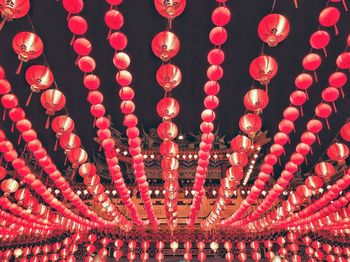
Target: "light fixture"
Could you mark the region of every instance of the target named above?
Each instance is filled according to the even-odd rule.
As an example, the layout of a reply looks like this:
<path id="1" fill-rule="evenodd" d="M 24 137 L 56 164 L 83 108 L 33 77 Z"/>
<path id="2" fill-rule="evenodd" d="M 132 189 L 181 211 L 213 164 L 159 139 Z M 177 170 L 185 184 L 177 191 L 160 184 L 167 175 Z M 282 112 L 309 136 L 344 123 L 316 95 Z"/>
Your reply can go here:
<path id="1" fill-rule="evenodd" d="M 183 140 L 184 138 L 184 136 L 180 134 L 178 137 L 179 140 Z"/>

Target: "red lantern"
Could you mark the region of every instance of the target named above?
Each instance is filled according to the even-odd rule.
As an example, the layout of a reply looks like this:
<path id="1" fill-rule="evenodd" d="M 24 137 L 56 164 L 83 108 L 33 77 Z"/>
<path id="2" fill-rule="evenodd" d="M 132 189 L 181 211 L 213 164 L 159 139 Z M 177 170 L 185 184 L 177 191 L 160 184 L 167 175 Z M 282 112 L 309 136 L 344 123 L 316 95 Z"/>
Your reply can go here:
<path id="1" fill-rule="evenodd" d="M 333 7 L 326 7 L 326 8 L 322 10 L 319 16 L 319 22 L 322 26 L 327 27 L 331 27 L 333 26 L 335 30 L 335 34 L 338 35 L 339 33 L 337 26 L 338 25 L 336 25 L 340 18 L 340 12 L 337 8 Z"/>
<path id="2" fill-rule="evenodd" d="M 159 137 L 163 140 L 170 140 L 176 138 L 178 134 L 178 129 L 176 125 L 172 122 L 168 121 L 164 121 L 158 126 L 157 131 Z"/>
<path id="3" fill-rule="evenodd" d="M 69 132 L 64 132 L 66 133 L 63 133 L 60 139 L 60 145 L 67 153 L 74 148 L 80 147 L 81 144 L 80 139 L 78 136 L 73 133 Z"/>
<path id="4" fill-rule="evenodd" d="M 182 79 L 182 75 L 180 69 L 176 66 L 172 64 L 165 64 L 158 68 L 158 70 L 156 76 L 157 81 L 160 86 L 163 87 L 166 92 L 168 92 L 179 85 L 180 84 Z"/>
<path id="5" fill-rule="evenodd" d="M 334 175 L 336 174 L 336 172 L 335 168 L 331 163 L 325 162 L 319 162 L 315 167 L 315 171 L 316 175 L 327 181 L 328 180 Z"/>
<path id="6" fill-rule="evenodd" d="M 124 22 L 124 18 L 122 14 L 122 13 L 117 10 L 113 9 L 111 9 L 106 13 L 104 18 L 105 20 L 106 25 L 109 27 L 108 37 L 106 38 L 109 38 L 111 33 L 111 30 L 118 30 L 123 26 Z"/>
<path id="7" fill-rule="evenodd" d="M 245 115 L 244 115 L 240 118 L 239 125 L 241 131 L 251 136 L 253 136 L 260 130 L 262 126 L 262 122 L 260 117 L 258 115 L 250 113 L 249 113 Z"/>
<path id="8" fill-rule="evenodd" d="M 16 74 L 19 74 L 21 70 L 23 62 L 27 62 L 32 59 L 34 59 L 40 56 L 43 52 L 44 46 L 43 48 L 43 43 L 39 36 L 31 32 L 21 32 L 17 34 L 16 34 L 14 38 L 13 39 L 12 46 L 14 50 L 17 54 L 20 61 L 20 64 L 17 69 Z"/>
<path id="9" fill-rule="evenodd" d="M 345 123 L 347 124 L 344 124 L 340 131 L 340 134 L 342 138 L 343 139 L 348 142 L 350 142 L 350 123 Z"/>
<path id="10" fill-rule="evenodd" d="M 297 120 L 299 117 L 299 111 L 296 107 L 290 106 L 288 107 L 284 110 L 283 115 L 284 118 L 293 122 Z"/>
<path id="11" fill-rule="evenodd" d="M 247 137 L 242 135 L 238 135 L 232 139 L 231 142 L 231 148 L 233 151 L 240 152 L 245 152 L 249 150 L 250 150 L 252 144 L 251 140 Z"/>
<path id="12" fill-rule="evenodd" d="M 6 94 L 10 92 L 12 88 L 11 89 L 11 84 L 5 79 L 0 79 L 0 94 L 2 95 Z"/>
<path id="13" fill-rule="evenodd" d="M 129 67 L 130 63 L 130 58 L 126 53 L 122 52 L 116 52 L 113 58 L 113 62 L 115 66 L 116 67 L 121 70 L 127 69 Z"/>
<path id="14" fill-rule="evenodd" d="M 63 93 L 60 91 L 56 89 L 50 89 L 45 91 L 44 91 L 41 96 L 40 101 L 42 105 L 46 110 L 46 113 L 48 116 L 45 127 L 46 127 L 46 130 L 49 126 L 49 118 L 50 116 L 55 114 L 56 111 L 60 111 L 65 105 L 66 103 L 66 99 Z"/>
<path id="15" fill-rule="evenodd" d="M 299 89 L 307 91 L 311 86 L 313 83 L 313 79 L 310 74 L 304 73 L 300 73 L 295 79 L 295 86 Z"/>
<path id="16" fill-rule="evenodd" d="M 83 0 L 63 0 L 62 3 L 65 10 L 70 14 L 75 14 L 79 13 L 83 10 L 84 6 L 84 4 Z"/>
<path id="17" fill-rule="evenodd" d="M 342 53 L 337 57 L 336 62 L 337 66 L 341 69 L 350 70 L 350 52 L 344 52 Z"/>
<path id="18" fill-rule="evenodd" d="M 329 117 L 332 113 L 332 108 L 329 104 L 323 103 L 321 103 L 317 105 L 315 109 L 315 113 L 318 117 L 326 120 L 326 123 L 329 130 L 330 128 L 330 127 L 328 119 Z"/>
<path id="19" fill-rule="evenodd" d="M 123 50 L 127 47 L 128 41 L 126 35 L 120 32 L 114 32 L 116 33 L 112 33 L 109 37 L 109 42 L 112 48 L 116 50 Z"/>
<path id="20" fill-rule="evenodd" d="M 6 0 L 1 0 L 0 3 L 0 10 L 3 20 L 0 25 L 0 30 L 1 30 L 5 23 L 5 22 L 10 21 L 21 18 L 28 14 L 30 7 L 30 1 L 28 0 L 14 0 L 10 1 Z"/>
<path id="21" fill-rule="evenodd" d="M 220 65 L 224 62 L 225 56 L 224 52 L 221 49 L 217 48 L 213 48 L 215 49 L 210 50 L 207 56 L 207 59 L 210 65 Z"/>
<path id="22" fill-rule="evenodd" d="M 227 41 L 227 32 L 225 28 L 223 27 L 215 27 L 210 31 L 209 35 L 209 39 L 212 44 L 216 46 L 219 46 L 223 44 Z"/>
<path id="23" fill-rule="evenodd" d="M 335 102 L 339 97 L 339 92 L 337 88 L 333 87 L 326 87 L 322 92 L 322 97 L 324 101 L 334 104 L 333 105 L 334 110 L 337 114 L 337 109 L 335 103 Z"/>
<path id="24" fill-rule="evenodd" d="M 320 56 L 319 55 L 314 53 L 310 53 L 303 58 L 302 63 L 303 66 L 305 70 L 312 71 L 314 72 L 315 81 L 318 82 L 317 74 L 316 71 L 319 67 L 320 66 L 322 61 Z"/>
<path id="25" fill-rule="evenodd" d="M 156 9 L 160 15 L 171 20 L 180 15 L 184 10 L 186 6 L 186 0 L 171 0 L 167 1 L 159 0 L 154 0 L 154 2 Z"/>
<path id="26" fill-rule="evenodd" d="M 290 96 L 290 100 L 291 104 L 295 106 L 299 106 L 301 110 L 301 114 L 303 117 L 303 114 L 302 105 L 306 102 L 307 98 L 307 96 L 305 92 L 300 90 L 295 90 Z"/>
<path id="27" fill-rule="evenodd" d="M 278 43 L 282 41 L 288 36 L 290 28 L 289 23 L 289 21 L 283 16 L 279 14 L 270 14 L 266 16 L 260 21 L 258 28 L 258 32 L 260 39 L 264 42 L 265 42 L 271 47 L 278 45 Z"/>
<path id="28" fill-rule="evenodd" d="M 68 159 L 72 164 L 72 166 L 74 169 L 79 167 L 82 164 L 87 161 L 88 156 L 85 150 L 79 147 L 76 147 L 69 151 L 68 155 Z"/>
<path id="29" fill-rule="evenodd" d="M 327 57 L 327 53 L 326 48 L 330 41 L 330 36 L 327 31 L 321 30 L 319 30 L 317 31 L 311 35 L 310 40 L 310 45 L 315 49 L 323 49 L 325 57 Z"/>
<path id="30" fill-rule="evenodd" d="M 305 184 L 310 190 L 315 191 L 321 188 L 323 184 L 323 180 L 318 176 L 310 176 L 306 178 L 305 183 Z"/>
<path id="31" fill-rule="evenodd" d="M 86 20 L 82 16 L 76 15 L 71 17 L 70 17 L 68 21 L 68 26 L 69 30 L 73 33 L 72 41 L 71 39 L 70 45 L 72 45 L 75 39 L 75 35 L 84 35 L 86 32 L 88 28 L 88 24 Z"/>
<path id="32" fill-rule="evenodd" d="M 267 86 L 270 81 L 277 73 L 278 69 L 278 65 L 275 59 L 271 57 L 266 55 L 262 55 L 254 59 L 251 63 L 249 68 L 249 72 L 251 76 L 254 80 L 259 81 L 262 85 L 266 85 Z"/>
<path id="33" fill-rule="evenodd" d="M 267 104 L 268 106 L 269 99 L 267 94 L 264 90 L 260 89 L 252 89 L 248 91 L 244 97 L 244 105 L 248 110 L 256 112 L 259 112 L 266 108 Z"/>
<path id="34" fill-rule="evenodd" d="M 160 100 L 157 105 L 157 112 L 159 116 L 165 120 L 166 120 L 174 118 L 179 114 L 180 108 L 178 101 L 176 99 L 169 97 L 167 97 Z"/>
<path id="35" fill-rule="evenodd" d="M 345 11 L 348 11 L 348 6 L 347 8 L 346 0 L 329 0 L 332 2 L 342 2 L 344 7 Z"/>
<path id="36" fill-rule="evenodd" d="M 347 75 L 342 72 L 333 72 L 329 77 L 328 81 L 330 86 L 335 87 L 339 89 L 340 89 L 343 99 L 344 97 L 343 87 L 347 82 Z"/>
<path id="37" fill-rule="evenodd" d="M 19 186 L 18 182 L 16 180 L 12 179 L 6 179 L 1 182 L 1 189 L 4 193 L 5 196 L 8 196 L 13 193 L 16 192 Z"/>
<path id="38" fill-rule="evenodd" d="M 346 158 L 349 156 L 349 150 L 348 146 L 342 143 L 337 142 L 333 144 L 327 149 L 327 154 L 331 160 L 336 161 L 341 164 L 345 163 Z"/>
<path id="39" fill-rule="evenodd" d="M 173 33 L 169 31 L 164 31 L 159 33 L 153 38 L 152 43 L 152 49 L 153 53 L 163 61 L 167 61 L 172 58 L 178 53 L 180 46 L 180 42 L 177 36 Z"/>
<path id="40" fill-rule="evenodd" d="M 56 137 L 59 138 L 61 137 L 64 132 L 71 132 L 74 130 L 75 126 L 74 121 L 67 115 L 62 115 L 54 118 L 51 124 L 52 130 L 56 133 Z"/>

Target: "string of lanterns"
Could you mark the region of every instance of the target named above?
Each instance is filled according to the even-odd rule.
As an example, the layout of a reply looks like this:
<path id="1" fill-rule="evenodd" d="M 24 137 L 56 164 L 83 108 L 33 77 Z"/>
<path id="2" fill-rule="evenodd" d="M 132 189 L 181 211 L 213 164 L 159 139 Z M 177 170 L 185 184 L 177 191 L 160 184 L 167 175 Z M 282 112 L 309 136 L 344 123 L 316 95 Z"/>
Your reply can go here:
<path id="1" fill-rule="evenodd" d="M 303 115 L 302 105 L 308 100 L 307 90 L 313 85 L 314 80 L 317 82 L 317 76 L 315 70 L 320 66 L 322 61 L 320 56 L 316 53 L 312 53 L 314 47 L 321 49 L 325 48 L 328 44 L 330 40 L 329 34 L 325 31 L 317 30 L 310 38 L 310 44 L 312 48 L 308 55 L 305 56 L 302 62 L 304 70 L 314 71 L 314 78 L 308 73 L 303 72 L 295 78 L 295 85 L 297 90 L 290 95 L 290 100 L 291 104 L 283 111 L 283 118 L 278 124 L 279 132 L 274 135 L 274 143 L 270 147 L 269 154 L 266 155 L 260 169 L 257 180 L 255 181 L 250 194 L 246 198 L 247 205 L 243 205 L 238 208 L 233 215 L 222 221 L 221 225 L 228 225 L 240 219 L 251 205 L 257 200 L 257 196 L 261 193 L 273 171 L 273 167 L 279 162 L 279 157 L 283 154 L 285 154 L 284 145 L 289 142 L 289 135 L 294 129 L 294 123 L 299 117 Z M 333 102 L 338 98 L 333 94 L 346 83 L 347 79 L 345 74 L 340 72 L 330 76 L 330 84 L 334 84 L 336 88 L 325 89 L 322 98 L 327 102 Z M 318 137 L 318 132 L 322 130 L 318 128 L 323 124 L 318 120 L 309 120 L 307 132 L 302 134 L 302 143 L 298 148 L 305 147 L 305 143 L 309 148 L 314 142 L 314 137 Z M 318 115 L 325 119 L 330 115 L 329 108 L 324 102 L 316 110 Z M 286 167 L 290 166 L 294 166 L 300 162 L 301 165 L 303 156 L 298 153 L 291 154 L 292 163 L 286 163 Z M 320 16 L 320 20 L 325 19 Z"/>
<path id="2" fill-rule="evenodd" d="M 190 213 L 188 221 L 189 226 L 193 226 L 197 219 L 202 203 L 202 199 L 205 194 L 205 191 L 203 187 L 208 169 L 210 154 L 215 138 L 213 133 L 214 127 L 213 121 L 216 119 L 215 110 L 219 105 L 219 98 L 216 96 L 219 94 L 220 88 L 219 80 L 223 77 L 224 71 L 221 65 L 225 59 L 225 54 L 221 47 L 227 40 L 227 32 L 225 27 L 231 19 L 231 13 L 224 0 L 217 4 L 219 5 L 212 11 L 211 19 L 214 25 L 213 29 L 209 32 L 209 39 L 214 47 L 208 52 L 207 59 L 210 65 L 207 70 L 207 75 L 208 79 L 203 88 L 206 95 L 204 99 L 204 109 L 201 114 L 202 121 L 200 127 L 202 133 L 199 147 L 195 178 L 193 188 L 195 192 L 190 209 Z"/>
<path id="3" fill-rule="evenodd" d="M 127 137 L 128 137 L 129 151 L 132 157 L 132 161 L 134 172 L 141 196 L 142 200 L 145 205 L 145 209 L 152 225 L 157 226 L 159 222 L 155 216 L 153 207 L 148 193 L 149 189 L 144 164 L 144 158 L 142 154 L 140 144 L 141 146 L 140 132 L 137 126 L 138 122 L 138 117 L 134 114 L 135 106 L 133 100 L 135 93 L 134 89 L 130 86 L 132 82 L 132 76 L 128 68 L 131 62 L 129 55 L 124 51 L 127 46 L 127 36 L 120 31 L 124 23 L 124 19 L 122 13 L 117 10 L 118 4 L 114 4 L 105 15 L 105 23 L 109 29 L 108 35 L 107 37 L 111 46 L 115 51 L 113 62 L 118 71 L 116 75 L 116 82 L 120 85 L 119 96 L 121 99 L 120 109 L 124 115 L 123 125 L 127 128 L 126 133 Z"/>
<path id="4" fill-rule="evenodd" d="M 164 187 L 165 193 L 164 200 L 164 206 L 168 225 L 172 231 L 177 227 L 177 213 L 178 191 L 179 186 L 178 179 L 178 171 L 179 163 L 176 157 L 179 151 L 177 143 L 173 141 L 177 136 L 178 132 L 178 127 L 172 120 L 178 115 L 180 108 L 178 101 L 171 96 L 171 91 L 181 83 L 182 75 L 181 70 L 175 65 L 171 63 L 171 59 L 176 56 L 180 48 L 180 40 L 172 31 L 172 20 L 182 14 L 186 6 L 186 0 L 179 0 L 169 1 L 155 0 L 154 2 L 157 12 L 168 20 L 168 26 L 166 30 L 155 35 L 152 41 L 152 50 L 155 56 L 161 60 L 162 64 L 159 68 L 156 75 L 156 79 L 158 83 L 164 90 L 164 98 L 159 101 L 157 105 L 157 113 L 162 118 L 162 122 L 158 125 L 157 132 L 159 138 L 163 141 L 159 149 L 160 153 L 163 157 L 161 165 L 162 169 L 162 177 L 164 181 Z"/>

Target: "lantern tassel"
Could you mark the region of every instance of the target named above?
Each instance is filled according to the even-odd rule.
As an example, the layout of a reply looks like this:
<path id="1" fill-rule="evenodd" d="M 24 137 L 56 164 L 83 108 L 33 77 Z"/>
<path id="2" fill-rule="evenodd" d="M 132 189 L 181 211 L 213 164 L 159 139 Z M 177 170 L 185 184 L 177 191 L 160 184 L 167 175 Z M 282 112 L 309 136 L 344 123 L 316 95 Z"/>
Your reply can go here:
<path id="1" fill-rule="evenodd" d="M 305 92 L 307 100 L 309 100 L 309 96 L 308 91 L 306 88 Z"/>
<path id="2" fill-rule="evenodd" d="M 320 138 L 318 134 L 317 133 L 316 137 L 319 144 L 320 145 L 321 145 Z"/>
<path id="3" fill-rule="evenodd" d="M 75 33 L 72 37 L 71 42 L 70 40 L 70 45 L 73 45 L 73 43 L 75 39 Z"/>
<path id="4" fill-rule="evenodd" d="M 3 114 L 2 120 L 5 121 L 6 117 L 6 109 L 4 109 Z"/>
<path id="5" fill-rule="evenodd" d="M 302 106 L 300 106 L 301 115 L 303 118 L 303 110 Z"/>
<path id="6" fill-rule="evenodd" d="M 18 138 L 17 144 L 19 145 L 21 141 L 21 133 Z"/>
<path id="7" fill-rule="evenodd" d="M 295 9 L 296 8 L 298 8 L 298 0 L 294 0 Z"/>
<path id="8" fill-rule="evenodd" d="M 71 16 L 71 13 L 68 13 L 67 18 L 67 22 L 70 18 Z"/>
<path id="9" fill-rule="evenodd" d="M 332 102 L 335 113 L 338 113 L 337 108 L 334 102 Z"/>
<path id="10" fill-rule="evenodd" d="M 5 24 L 6 20 L 4 18 L 0 24 L 0 31 L 1 31 Z"/>
<path id="11" fill-rule="evenodd" d="M 313 150 L 311 146 L 310 147 L 310 152 L 312 156 L 313 154 Z"/>
<path id="12" fill-rule="evenodd" d="M 308 161 L 306 155 L 304 156 L 305 162 L 305 164 L 308 165 Z"/>
<path id="13" fill-rule="evenodd" d="M 266 95 L 268 96 L 268 90 L 269 88 L 267 83 L 265 86 Z"/>
<path id="14" fill-rule="evenodd" d="M 326 58 L 327 56 L 327 50 L 324 46 L 323 51 Z"/>
<path id="15" fill-rule="evenodd" d="M 93 126 L 94 128 L 96 124 L 96 117 L 94 117 Z"/>
<path id="16" fill-rule="evenodd" d="M 67 152 L 65 155 L 64 166 L 66 166 L 67 160 Z"/>
<path id="17" fill-rule="evenodd" d="M 342 98 L 346 97 L 345 96 L 344 92 L 343 87 L 340 87 L 340 91 L 341 91 Z"/>
<path id="18" fill-rule="evenodd" d="M 344 0 L 342 1 L 345 11 L 347 12 L 348 11 L 348 7 L 346 3 L 346 0 Z"/>
<path id="19" fill-rule="evenodd" d="M 327 117 L 326 119 L 325 119 L 328 130 L 330 130 L 330 125 Z"/>
<path id="20" fill-rule="evenodd" d="M 79 54 L 77 58 L 75 61 L 75 65 L 78 65 L 78 63 L 81 57 Z"/>
<path id="21" fill-rule="evenodd" d="M 338 25 L 334 25 L 335 33 L 335 35 L 338 35 L 339 34 L 339 30 L 337 26 Z"/>
<path id="22" fill-rule="evenodd" d="M 315 82 L 317 83 L 318 81 L 318 77 L 316 71 L 312 72 L 314 73 Z"/>
<path id="23" fill-rule="evenodd" d="M 21 71 L 23 63 L 23 61 L 20 61 L 20 63 L 16 71 L 16 75 L 19 75 Z"/>
<path id="24" fill-rule="evenodd" d="M 56 138 L 54 149 L 54 151 L 57 151 L 58 143 L 58 138 Z"/>
<path id="25" fill-rule="evenodd" d="M 109 40 L 111 35 L 111 29 L 109 29 L 107 36 L 107 40 Z"/>
<path id="26" fill-rule="evenodd" d="M 50 125 L 50 115 L 48 115 L 45 126 L 45 129 L 48 129 Z"/>
<path id="27" fill-rule="evenodd" d="M 15 132 L 14 131 L 14 122 L 12 122 L 11 129 L 11 133 Z"/>
<path id="28" fill-rule="evenodd" d="M 33 92 L 30 92 L 30 95 L 28 97 L 25 105 L 28 106 L 30 104 L 32 97 Z"/>

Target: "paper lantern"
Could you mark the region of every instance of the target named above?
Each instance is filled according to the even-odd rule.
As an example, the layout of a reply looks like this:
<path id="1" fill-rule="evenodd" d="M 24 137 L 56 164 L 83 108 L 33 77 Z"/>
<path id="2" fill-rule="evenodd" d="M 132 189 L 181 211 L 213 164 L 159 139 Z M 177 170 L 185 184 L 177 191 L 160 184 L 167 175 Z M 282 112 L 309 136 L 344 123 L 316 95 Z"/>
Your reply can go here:
<path id="1" fill-rule="evenodd" d="M 28 0 L 14 0 L 10 1 L 6 0 L 1 0 L 0 3 L 0 10 L 2 18 L 3 19 L 0 25 L 0 30 L 2 29 L 5 23 L 6 22 L 11 21 L 14 19 L 18 19 L 23 17 L 28 14 L 30 7 L 30 1 Z"/>
<path id="2" fill-rule="evenodd" d="M 255 135 L 261 128 L 262 127 L 262 123 L 261 119 L 258 115 L 250 113 L 249 113 L 245 115 L 244 115 L 240 118 L 239 125 L 241 131 L 251 136 Z"/>
<path id="3" fill-rule="evenodd" d="M 340 131 L 340 134 L 342 138 L 343 139 L 348 142 L 350 142 L 350 123 L 347 123 L 343 125 Z"/>
<path id="4" fill-rule="evenodd" d="M 310 190 L 315 191 L 322 187 L 323 183 L 323 180 L 318 176 L 310 176 L 306 178 L 305 183 L 305 184 Z"/>
<path id="5" fill-rule="evenodd" d="M 327 53 L 326 48 L 330 41 L 330 36 L 327 31 L 323 30 L 319 30 L 317 31 L 311 35 L 310 40 L 310 45 L 315 49 L 322 49 L 324 53 L 325 57 L 327 57 Z"/>
<path id="6" fill-rule="evenodd" d="M 227 32 L 225 28 L 223 27 L 215 27 L 210 31 L 209 35 L 209 39 L 212 44 L 216 46 L 219 46 L 223 44 L 227 41 Z"/>
<path id="7" fill-rule="evenodd" d="M 331 163 L 325 162 L 324 161 L 319 163 L 315 166 L 315 171 L 316 175 L 327 181 L 334 175 L 336 174 L 336 172 L 335 168 Z"/>
<path id="8" fill-rule="evenodd" d="M 1 189 L 4 193 L 5 196 L 8 196 L 13 193 L 16 192 L 19 186 L 18 182 L 16 180 L 12 179 L 6 179 L 1 182 Z"/>
<path id="9" fill-rule="evenodd" d="M 167 61 L 175 56 L 178 52 L 180 48 L 180 42 L 177 36 L 173 33 L 169 31 L 165 31 L 158 33 L 153 39 L 151 44 L 153 53 L 163 61 Z"/>
<path id="10" fill-rule="evenodd" d="M 259 112 L 266 108 L 268 104 L 269 100 L 267 93 L 264 90 L 260 89 L 251 89 L 245 94 L 243 102 L 244 102 L 244 105 L 248 110 L 256 112 Z"/>
<path id="11" fill-rule="evenodd" d="M 113 9 L 112 9 L 108 11 L 107 11 L 104 18 L 106 24 L 109 28 L 110 30 L 109 30 L 107 38 L 109 38 L 112 30 L 120 30 L 124 23 L 124 18 L 122 14 L 122 13 L 117 10 Z"/>
<path id="12" fill-rule="evenodd" d="M 342 143 L 337 142 L 328 147 L 327 152 L 327 154 L 330 159 L 339 163 L 345 163 L 345 161 L 349 155 L 349 150 L 348 146 Z"/>
<path id="13" fill-rule="evenodd" d="M 329 122 L 328 119 L 329 117 L 332 113 L 332 108 L 329 104 L 325 103 L 321 103 L 317 105 L 315 109 L 315 113 L 318 117 L 326 120 L 326 123 L 329 130 L 330 128 Z"/>
<path id="14" fill-rule="evenodd" d="M 66 132 L 64 133 L 63 133 L 60 139 L 60 145 L 67 153 L 74 148 L 80 147 L 81 144 L 80 139 L 76 134 L 70 132 Z"/>
<path id="15" fill-rule="evenodd" d="M 350 52 L 344 52 L 342 53 L 337 57 L 336 62 L 337 66 L 341 69 L 349 70 L 350 68 Z"/>
<path id="16" fill-rule="evenodd" d="M 83 0 L 63 0 L 62 3 L 65 10 L 70 14 L 75 14 L 79 13 L 83 10 L 84 6 L 84 4 Z"/>
<path id="17" fill-rule="evenodd" d="M 178 101 L 176 99 L 169 97 L 167 97 L 160 100 L 157 105 L 157 112 L 159 116 L 165 120 L 166 120 L 174 118 L 179 114 L 180 108 Z"/>
<path id="18" fill-rule="evenodd" d="M 260 21 L 258 28 L 258 32 L 260 39 L 264 42 L 265 42 L 271 47 L 278 45 L 278 43 L 282 41 L 288 36 L 290 28 L 289 23 L 289 21 L 283 16 L 279 14 L 270 14 L 266 16 Z"/>
<path id="19" fill-rule="evenodd" d="M 337 88 L 333 87 L 326 87 L 322 92 L 322 97 L 324 101 L 328 102 L 333 104 L 333 108 L 335 112 L 337 112 L 337 108 L 336 107 L 335 102 L 339 97 L 339 92 Z"/>
<path id="20" fill-rule="evenodd" d="M 127 47 L 128 41 L 126 35 L 120 32 L 113 32 L 109 37 L 109 42 L 112 48 L 116 50 L 117 51 L 123 50 Z"/>
<path id="21" fill-rule="evenodd" d="M 172 64 L 163 64 L 157 71 L 156 78 L 159 85 L 164 88 L 164 89 L 167 93 L 180 84 L 182 79 L 182 75 L 180 69 L 176 66 Z"/>
<path id="22" fill-rule="evenodd" d="M 159 125 L 157 129 L 157 133 L 160 139 L 161 138 L 163 140 L 171 140 L 176 138 L 178 134 L 178 129 L 176 125 L 172 122 L 168 121 L 165 121 L 160 124 Z"/>
<path id="23" fill-rule="evenodd" d="M 46 110 L 46 113 L 48 116 L 45 127 L 48 128 L 49 126 L 49 117 L 55 114 L 56 111 L 60 111 L 65 105 L 66 103 L 66 99 L 63 93 L 60 91 L 56 89 L 49 89 L 45 91 L 44 91 L 41 96 L 40 101 L 42 105 Z"/>
<path id="24" fill-rule="evenodd" d="M 24 31 L 24 32 L 17 33 L 13 39 L 12 44 L 13 49 L 17 54 L 20 61 L 20 64 L 17 69 L 16 74 L 19 74 L 21 70 L 23 62 L 27 62 L 32 59 L 34 59 L 40 56 L 43 52 L 44 46 L 43 48 L 43 43 L 39 36 L 31 32 L 28 32 Z"/>
<path id="25" fill-rule="evenodd" d="M 86 19 L 81 16 L 77 15 L 70 17 L 68 21 L 68 26 L 69 30 L 73 33 L 73 36 L 70 42 L 70 45 L 72 45 L 75 39 L 75 35 L 84 35 L 86 32 L 88 28 L 88 24 L 86 20 Z"/>
<path id="26" fill-rule="evenodd" d="M 339 33 L 337 26 L 337 22 L 339 21 L 340 17 L 340 12 L 337 8 L 333 7 L 326 7 L 326 8 L 322 10 L 319 16 L 319 22 L 322 26 L 327 27 L 334 27 L 335 31 L 335 34 L 338 35 Z"/>
<path id="27" fill-rule="evenodd" d="M 159 0 L 154 0 L 155 7 L 159 14 L 166 18 L 171 19 L 173 19 L 178 16 L 181 15 L 184 10 L 186 6 L 186 0 L 171 0 L 167 1 Z"/>
<path id="28" fill-rule="evenodd" d="M 328 82 L 330 86 L 335 87 L 339 89 L 340 89 L 343 99 L 344 97 L 343 87 L 347 82 L 347 75 L 342 72 L 335 72 L 331 74 L 328 79 Z"/>
<path id="29" fill-rule="evenodd" d="M 247 137 L 243 135 L 238 135 L 232 139 L 230 144 L 233 151 L 240 152 L 245 152 L 249 150 L 250 150 L 252 144 L 251 140 Z"/>
<path id="30" fill-rule="evenodd" d="M 321 65 L 322 61 L 321 57 L 317 54 L 313 53 L 310 53 L 303 58 L 302 63 L 303 66 L 305 70 L 312 71 L 314 72 L 315 81 L 318 82 L 317 74 L 316 71 L 319 67 Z"/>
<path id="31" fill-rule="evenodd" d="M 278 65 L 275 59 L 271 57 L 266 55 L 262 55 L 254 59 L 251 63 L 249 68 L 249 72 L 251 76 L 254 80 L 259 81 L 262 85 L 266 85 L 267 86 L 270 81 L 277 73 L 278 69 Z"/>

